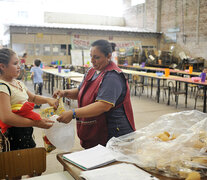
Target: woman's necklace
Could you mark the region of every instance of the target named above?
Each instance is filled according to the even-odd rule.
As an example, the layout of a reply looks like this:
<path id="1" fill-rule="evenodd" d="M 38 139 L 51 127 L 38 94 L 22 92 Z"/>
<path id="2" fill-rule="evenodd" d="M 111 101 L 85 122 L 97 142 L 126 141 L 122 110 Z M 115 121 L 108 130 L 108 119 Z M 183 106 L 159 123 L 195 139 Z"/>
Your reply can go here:
<path id="1" fill-rule="evenodd" d="M 15 84 L 11 83 L 9 83 L 10 85 L 18 89 L 23 92 L 23 89 L 20 83 L 21 82 L 19 82 L 15 80 L 12 82 L 15 82 Z"/>

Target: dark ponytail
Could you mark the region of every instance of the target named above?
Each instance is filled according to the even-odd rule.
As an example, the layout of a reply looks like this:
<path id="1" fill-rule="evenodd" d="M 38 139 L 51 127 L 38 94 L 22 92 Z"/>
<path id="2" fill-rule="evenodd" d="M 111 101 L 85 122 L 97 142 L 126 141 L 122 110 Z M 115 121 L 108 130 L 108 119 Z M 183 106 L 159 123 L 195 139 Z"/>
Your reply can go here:
<path id="1" fill-rule="evenodd" d="M 14 51 L 8 48 L 3 48 L 1 49 L 0 50 L 0 63 L 4 64 L 4 65 L 8 66 L 9 62 L 10 62 L 11 58 L 14 54 L 16 54 Z M 0 70 L 1 75 L 2 73 L 1 68 Z"/>
<path id="2" fill-rule="evenodd" d="M 97 46 L 100 51 L 106 56 L 108 56 L 111 52 L 112 54 L 112 47 L 110 43 L 106 40 L 98 40 L 94 42 L 91 44 L 92 47 Z"/>

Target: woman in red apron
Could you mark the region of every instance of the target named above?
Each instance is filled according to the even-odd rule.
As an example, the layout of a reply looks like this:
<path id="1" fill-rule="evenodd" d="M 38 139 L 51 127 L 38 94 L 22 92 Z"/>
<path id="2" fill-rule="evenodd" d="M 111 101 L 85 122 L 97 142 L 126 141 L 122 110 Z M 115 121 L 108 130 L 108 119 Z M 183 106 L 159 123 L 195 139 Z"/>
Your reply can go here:
<path id="1" fill-rule="evenodd" d="M 78 100 L 78 108 L 70 110 L 64 113 L 57 119 L 59 122 L 68 123 L 73 119 L 76 118 L 77 122 L 77 132 L 81 142 L 82 148 L 90 148 L 95 146 L 99 144 L 106 145 L 107 141 L 112 137 L 117 137 L 134 131 L 135 127 L 132 108 L 130 98 L 129 87 L 126 79 L 122 72 L 115 63 L 111 62 L 112 49 L 111 45 L 108 41 L 104 40 L 98 40 L 93 42 L 90 54 L 91 54 L 91 62 L 93 66 L 88 71 L 85 75 L 84 79 L 78 88 L 74 89 L 66 90 L 59 90 L 54 93 L 54 97 L 60 96 Z"/>

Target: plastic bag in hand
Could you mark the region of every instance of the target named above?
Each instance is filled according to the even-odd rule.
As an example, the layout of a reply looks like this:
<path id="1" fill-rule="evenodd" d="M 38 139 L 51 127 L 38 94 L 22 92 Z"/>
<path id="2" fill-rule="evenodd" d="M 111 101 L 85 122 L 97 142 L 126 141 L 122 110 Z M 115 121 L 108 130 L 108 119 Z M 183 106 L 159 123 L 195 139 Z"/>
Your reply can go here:
<path id="1" fill-rule="evenodd" d="M 73 119 L 70 123 L 67 124 L 63 123 L 59 123 L 56 119 L 60 116 L 56 115 L 54 115 L 50 117 L 50 120 L 55 121 L 54 125 L 49 129 L 47 129 L 45 130 L 45 134 L 50 142 L 57 148 L 64 151 L 70 151 L 72 148 L 74 144 L 75 135 L 74 128 L 74 123 Z"/>

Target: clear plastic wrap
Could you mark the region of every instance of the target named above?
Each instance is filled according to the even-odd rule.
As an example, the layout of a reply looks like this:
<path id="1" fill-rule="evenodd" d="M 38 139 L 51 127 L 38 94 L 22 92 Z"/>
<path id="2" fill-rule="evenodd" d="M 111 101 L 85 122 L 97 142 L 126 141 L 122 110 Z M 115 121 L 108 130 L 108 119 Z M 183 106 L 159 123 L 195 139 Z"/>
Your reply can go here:
<path id="1" fill-rule="evenodd" d="M 194 110 L 192 111 L 185 111 L 176 113 L 168 114 L 162 116 L 157 120 L 149 125 L 132 133 L 116 138 L 115 137 L 111 138 L 107 144 L 107 148 L 111 149 L 115 157 L 119 161 L 134 163 L 148 171 L 153 172 L 167 176 L 171 177 L 182 178 L 186 178 L 190 172 L 194 172 L 195 171 L 199 172 L 202 177 L 207 176 L 207 114 L 203 113 L 199 111 Z"/>

